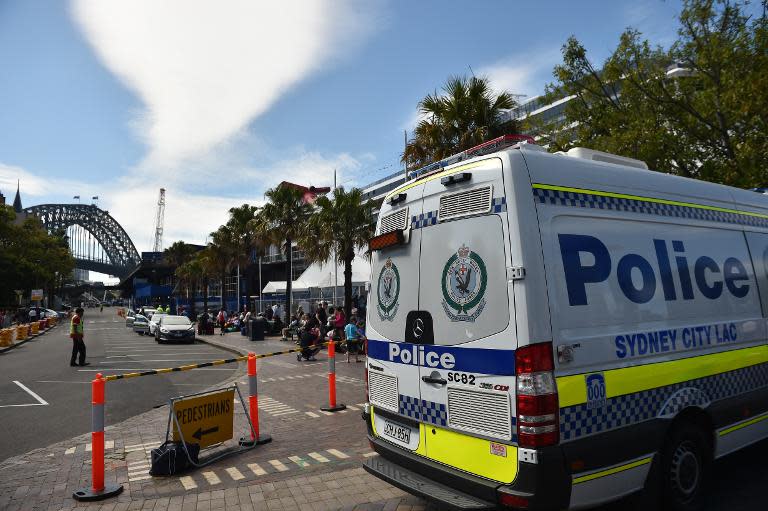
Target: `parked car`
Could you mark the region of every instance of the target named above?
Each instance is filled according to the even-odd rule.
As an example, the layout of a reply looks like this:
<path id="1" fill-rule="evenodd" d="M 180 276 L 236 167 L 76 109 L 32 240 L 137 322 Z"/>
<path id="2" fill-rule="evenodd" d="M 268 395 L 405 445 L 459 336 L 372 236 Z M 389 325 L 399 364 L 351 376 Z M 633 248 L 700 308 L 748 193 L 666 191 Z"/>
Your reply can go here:
<path id="1" fill-rule="evenodd" d="M 126 327 L 132 327 L 133 325 L 136 314 L 133 310 L 128 310 L 126 314 L 126 322 L 125 320 Z"/>
<path id="2" fill-rule="evenodd" d="M 158 322 L 160 321 L 162 317 L 166 316 L 168 314 L 155 312 L 149 320 L 149 335 L 155 335 L 156 330 Z"/>
<path id="3" fill-rule="evenodd" d="M 141 335 L 145 335 L 149 333 L 149 320 L 147 317 L 140 314 L 136 314 L 134 318 L 133 325 L 133 331 Z"/>
<path id="4" fill-rule="evenodd" d="M 41 309 L 42 314 L 44 318 L 57 318 L 59 317 L 59 313 L 54 310 L 50 309 Z"/>
<path id="5" fill-rule="evenodd" d="M 170 342 L 178 342 L 195 343 L 195 335 L 194 326 L 188 318 L 184 316 L 175 316 L 163 314 L 156 325 L 155 332 L 155 339 L 157 343 Z"/>
<path id="6" fill-rule="evenodd" d="M 143 308 L 144 314 L 149 320 L 153 316 L 157 309 L 146 307 Z"/>

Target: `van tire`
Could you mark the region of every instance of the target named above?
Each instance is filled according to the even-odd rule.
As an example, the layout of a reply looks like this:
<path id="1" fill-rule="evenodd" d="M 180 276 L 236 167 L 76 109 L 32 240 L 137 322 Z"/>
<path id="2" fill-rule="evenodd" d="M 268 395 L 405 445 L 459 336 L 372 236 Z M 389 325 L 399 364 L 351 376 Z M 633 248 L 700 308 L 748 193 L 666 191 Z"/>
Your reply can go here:
<path id="1" fill-rule="evenodd" d="M 654 478 L 657 482 L 662 509 L 666 511 L 698 511 L 702 509 L 704 504 L 704 496 L 711 464 L 711 446 L 706 433 L 702 428 L 686 421 L 674 425 L 667 437 Z"/>

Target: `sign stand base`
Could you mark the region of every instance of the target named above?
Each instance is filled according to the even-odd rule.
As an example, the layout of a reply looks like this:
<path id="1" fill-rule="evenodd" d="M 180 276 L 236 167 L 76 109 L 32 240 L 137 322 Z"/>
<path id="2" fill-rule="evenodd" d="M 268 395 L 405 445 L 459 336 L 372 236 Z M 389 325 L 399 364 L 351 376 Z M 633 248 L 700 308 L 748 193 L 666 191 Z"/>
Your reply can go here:
<path id="1" fill-rule="evenodd" d="M 272 437 L 266 434 L 262 434 L 258 438 L 254 440 L 249 437 L 242 437 L 239 441 L 239 445 L 245 447 L 251 447 L 257 445 L 261 445 L 272 442 Z"/>
<path id="2" fill-rule="evenodd" d="M 345 404 L 338 404 L 338 405 L 331 407 L 330 406 L 324 407 L 321 408 L 322 411 L 334 412 L 343 410 L 347 409 Z"/>
<path id="3" fill-rule="evenodd" d="M 122 485 L 106 485 L 104 489 L 99 491 L 95 491 L 89 488 L 76 490 L 72 495 L 75 500 L 82 501 L 97 501 L 106 499 L 120 494 L 124 489 Z"/>

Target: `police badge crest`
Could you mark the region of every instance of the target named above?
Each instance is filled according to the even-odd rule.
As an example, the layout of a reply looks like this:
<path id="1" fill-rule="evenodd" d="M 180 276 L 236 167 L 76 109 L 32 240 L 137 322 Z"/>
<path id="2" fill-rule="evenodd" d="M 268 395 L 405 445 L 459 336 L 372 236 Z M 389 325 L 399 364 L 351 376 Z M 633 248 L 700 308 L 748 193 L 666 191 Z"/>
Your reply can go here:
<path id="1" fill-rule="evenodd" d="M 443 298 L 442 305 L 446 314 L 451 321 L 457 322 L 462 321 L 473 322 L 481 315 L 486 303 L 484 296 L 487 284 L 487 273 L 485 263 L 477 253 L 471 251 L 469 247 L 463 245 L 449 258 L 444 267 L 441 281 Z"/>
<path id="2" fill-rule="evenodd" d="M 378 280 L 377 291 L 377 311 L 379 316 L 382 321 L 393 321 L 399 307 L 400 276 L 396 265 L 388 258 L 380 272 Z"/>

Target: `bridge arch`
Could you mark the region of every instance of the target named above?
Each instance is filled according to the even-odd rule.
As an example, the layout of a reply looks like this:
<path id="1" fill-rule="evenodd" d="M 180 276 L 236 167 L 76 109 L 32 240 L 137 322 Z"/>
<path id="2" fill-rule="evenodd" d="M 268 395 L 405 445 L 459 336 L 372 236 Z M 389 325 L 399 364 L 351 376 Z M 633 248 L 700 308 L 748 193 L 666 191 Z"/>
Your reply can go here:
<path id="1" fill-rule="evenodd" d="M 23 209 L 25 213 L 39 218 L 43 225 L 49 233 L 60 231 L 65 231 L 72 226 L 80 226 L 90 233 L 101 246 L 107 257 L 106 259 L 76 257 L 77 268 L 113 275 L 123 278 L 127 275 L 141 262 L 141 258 L 132 241 L 124 229 L 108 212 L 93 205 L 69 204 L 44 204 Z"/>

